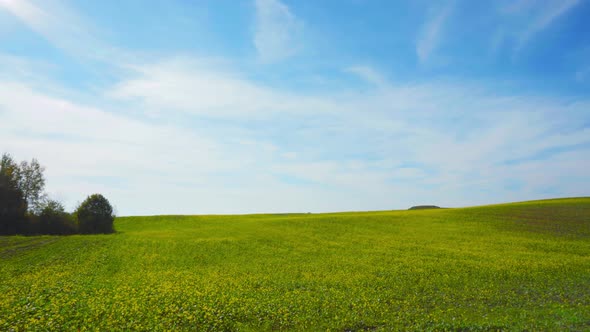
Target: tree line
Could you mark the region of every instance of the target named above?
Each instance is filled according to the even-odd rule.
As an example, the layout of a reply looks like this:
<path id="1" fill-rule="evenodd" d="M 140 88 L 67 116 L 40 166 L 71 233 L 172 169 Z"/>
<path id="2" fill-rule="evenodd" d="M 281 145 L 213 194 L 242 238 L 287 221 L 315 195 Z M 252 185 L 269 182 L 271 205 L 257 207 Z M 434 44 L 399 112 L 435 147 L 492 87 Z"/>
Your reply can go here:
<path id="1" fill-rule="evenodd" d="M 58 235 L 81 234 L 114 233 L 113 223 L 115 216 L 110 202 L 103 196 L 99 194 L 90 195 L 71 213 L 66 212 L 62 203 L 49 197 L 44 190 L 45 186 L 45 179 L 43 173 L 45 169 L 36 159 L 16 163 L 10 154 L 4 153 L 0 161 L 0 235 L 8 235 L 21 234 L 25 235 L 44 234 Z"/>

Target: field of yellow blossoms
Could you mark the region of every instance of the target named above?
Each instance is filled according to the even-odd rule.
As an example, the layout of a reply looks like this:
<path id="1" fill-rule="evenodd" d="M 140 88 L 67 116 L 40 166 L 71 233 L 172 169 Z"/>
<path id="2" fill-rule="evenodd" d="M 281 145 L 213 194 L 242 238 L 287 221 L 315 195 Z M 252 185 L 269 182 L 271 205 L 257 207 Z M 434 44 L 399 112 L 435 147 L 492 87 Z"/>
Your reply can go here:
<path id="1" fill-rule="evenodd" d="M 87 330 L 93 331 L 140 330 L 259 331 L 263 330 L 326 331 L 450 330 L 475 331 L 500 330 L 590 330 L 590 197 L 517 203 L 471 208 L 357 213 L 220 216 L 169 216 L 116 218 L 117 233 L 111 235 L 14 237 L 0 237 L 0 331 Z"/>

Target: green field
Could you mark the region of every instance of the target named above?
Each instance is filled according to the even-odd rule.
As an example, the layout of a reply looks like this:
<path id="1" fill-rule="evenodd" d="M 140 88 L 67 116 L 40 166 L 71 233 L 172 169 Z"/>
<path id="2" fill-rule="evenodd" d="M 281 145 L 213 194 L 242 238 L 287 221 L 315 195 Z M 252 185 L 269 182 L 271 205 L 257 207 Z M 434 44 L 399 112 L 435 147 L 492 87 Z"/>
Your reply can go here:
<path id="1" fill-rule="evenodd" d="M 262 330 L 331 331 L 394 330 L 590 330 L 590 198 L 574 198 L 456 209 L 320 214 L 278 214 L 231 216 L 165 216 L 116 218 L 117 233 L 111 235 L 12 237 L 0 237 L 0 330 L 224 330 L 257 331 Z"/>

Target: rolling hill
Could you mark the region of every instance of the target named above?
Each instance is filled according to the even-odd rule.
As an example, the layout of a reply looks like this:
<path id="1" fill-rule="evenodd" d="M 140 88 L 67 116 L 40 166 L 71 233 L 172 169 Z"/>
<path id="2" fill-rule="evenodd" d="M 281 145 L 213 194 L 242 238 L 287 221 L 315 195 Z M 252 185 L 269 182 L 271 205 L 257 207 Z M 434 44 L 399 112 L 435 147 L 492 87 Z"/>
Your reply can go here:
<path id="1" fill-rule="evenodd" d="M 247 330 L 328 330 L 341 331 L 382 330 L 590 330 L 590 197 L 523 202 L 465 208 L 318 214 L 120 217 L 115 222 L 117 233 L 113 235 L 0 237 L 0 330 Z"/>

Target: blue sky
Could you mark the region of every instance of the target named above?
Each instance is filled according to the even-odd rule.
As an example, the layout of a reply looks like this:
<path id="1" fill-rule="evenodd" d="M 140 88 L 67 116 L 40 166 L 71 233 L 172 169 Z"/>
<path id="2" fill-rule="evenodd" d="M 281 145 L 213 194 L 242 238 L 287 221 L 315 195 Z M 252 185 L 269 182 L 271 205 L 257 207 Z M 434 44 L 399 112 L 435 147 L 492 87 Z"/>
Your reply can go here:
<path id="1" fill-rule="evenodd" d="M 72 208 L 87 195 L 99 191 L 112 201 L 120 215 L 335 211 L 401 209 L 418 204 L 463 206 L 539 198 L 590 195 L 590 33 L 590 2 L 581 0 L 415 1 L 341 0 L 337 1 L 240 0 L 224 1 L 123 1 L 0 0 L 0 151 L 11 153 L 17 160 L 38 158 L 45 167 L 49 194 Z"/>

